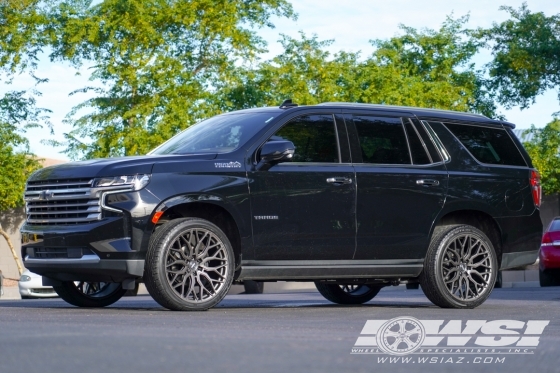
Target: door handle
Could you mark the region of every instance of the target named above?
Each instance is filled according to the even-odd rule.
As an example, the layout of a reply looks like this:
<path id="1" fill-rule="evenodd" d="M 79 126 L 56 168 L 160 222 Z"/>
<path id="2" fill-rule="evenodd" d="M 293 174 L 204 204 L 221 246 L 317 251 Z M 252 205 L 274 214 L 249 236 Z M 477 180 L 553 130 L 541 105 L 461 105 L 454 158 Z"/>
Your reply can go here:
<path id="1" fill-rule="evenodd" d="M 329 177 L 331 178 L 327 178 L 326 181 L 327 183 L 338 184 L 350 184 L 352 183 L 352 179 L 351 178 L 341 177 Z"/>
<path id="2" fill-rule="evenodd" d="M 426 179 L 418 179 L 420 180 L 416 180 L 416 184 L 419 185 L 433 186 L 437 186 L 439 185 L 439 181 L 438 180 Z"/>

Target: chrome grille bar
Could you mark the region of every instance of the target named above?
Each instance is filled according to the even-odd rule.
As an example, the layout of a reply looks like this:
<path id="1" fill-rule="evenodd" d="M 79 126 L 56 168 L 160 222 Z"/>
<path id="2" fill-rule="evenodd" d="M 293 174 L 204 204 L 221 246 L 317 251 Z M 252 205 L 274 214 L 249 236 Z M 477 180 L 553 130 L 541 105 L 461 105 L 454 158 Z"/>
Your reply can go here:
<path id="1" fill-rule="evenodd" d="M 24 196 L 26 203 L 27 224 L 34 225 L 58 225 L 81 224 L 100 220 L 102 217 L 98 190 L 92 188 L 93 179 L 77 179 L 73 180 L 63 180 L 57 181 L 53 180 L 41 182 L 31 182 L 27 184 Z"/>

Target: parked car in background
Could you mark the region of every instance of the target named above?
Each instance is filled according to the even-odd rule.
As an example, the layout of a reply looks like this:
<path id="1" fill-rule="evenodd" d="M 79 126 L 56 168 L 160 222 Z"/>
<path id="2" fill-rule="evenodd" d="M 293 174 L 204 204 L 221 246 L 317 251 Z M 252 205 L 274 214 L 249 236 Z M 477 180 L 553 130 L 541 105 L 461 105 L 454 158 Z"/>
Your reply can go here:
<path id="1" fill-rule="evenodd" d="M 26 270 L 21 276 L 18 282 L 18 286 L 20 294 L 22 299 L 41 298 L 58 297 L 58 295 L 55 291 L 52 286 L 43 286 L 42 281 L 42 276 L 39 275 Z"/>
<path id="2" fill-rule="evenodd" d="M 541 287 L 554 286 L 560 286 L 560 217 L 555 217 L 543 235 L 539 255 L 539 278 Z"/>

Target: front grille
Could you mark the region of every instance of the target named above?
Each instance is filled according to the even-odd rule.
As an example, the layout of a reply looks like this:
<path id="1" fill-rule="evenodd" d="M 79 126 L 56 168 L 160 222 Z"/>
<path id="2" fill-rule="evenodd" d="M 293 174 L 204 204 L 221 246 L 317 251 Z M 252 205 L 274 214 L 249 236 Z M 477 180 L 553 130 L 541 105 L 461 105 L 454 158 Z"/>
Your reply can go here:
<path id="1" fill-rule="evenodd" d="M 42 294 L 53 294 L 55 293 L 54 289 L 50 288 L 37 288 L 33 289 L 30 289 L 31 293 Z"/>
<path id="2" fill-rule="evenodd" d="M 85 248 L 63 248 L 41 247 L 26 247 L 26 253 L 28 258 L 41 259 L 79 259 L 86 255 L 95 255 L 91 249 Z"/>
<path id="3" fill-rule="evenodd" d="M 101 219 L 101 211 L 100 202 L 98 196 L 92 194 L 92 179 L 71 179 L 67 180 L 34 181 L 27 184 L 24 197 L 26 202 L 27 225 L 63 225 L 82 224 L 96 221 Z"/>
<path id="4" fill-rule="evenodd" d="M 39 248 L 35 248 L 33 257 L 38 258 L 44 259 L 51 258 L 68 258 L 68 253 L 66 248 L 46 248 L 43 247 Z"/>

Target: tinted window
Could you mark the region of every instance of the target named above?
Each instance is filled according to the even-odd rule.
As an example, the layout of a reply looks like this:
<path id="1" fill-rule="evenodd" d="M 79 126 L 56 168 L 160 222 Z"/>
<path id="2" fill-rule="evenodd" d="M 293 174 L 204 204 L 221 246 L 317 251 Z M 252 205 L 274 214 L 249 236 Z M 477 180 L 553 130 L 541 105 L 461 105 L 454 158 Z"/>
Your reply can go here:
<path id="1" fill-rule="evenodd" d="M 149 154 L 175 154 L 198 153 L 223 153 L 232 151 L 241 146 L 261 129 L 274 117 L 274 113 L 258 113 L 229 114 L 216 116 L 191 126 L 155 149 Z"/>
<path id="2" fill-rule="evenodd" d="M 422 139 L 424 144 L 426 147 L 430 155 L 432 160 L 435 163 L 443 161 L 439 152 L 438 152 L 434 143 L 426 131 L 426 129 L 418 120 L 414 119 L 412 121 L 415 128 Z"/>
<path id="3" fill-rule="evenodd" d="M 334 120 L 332 115 L 307 115 L 293 119 L 281 128 L 269 141 L 280 140 L 285 140 L 293 142 L 295 146 L 295 153 L 293 158 L 293 162 L 305 162 L 338 163 L 339 159 L 336 133 Z"/>
<path id="4" fill-rule="evenodd" d="M 552 221 L 550 227 L 548 231 L 554 232 L 556 231 L 560 231 L 560 219 L 556 219 Z"/>
<path id="5" fill-rule="evenodd" d="M 466 125 L 452 124 L 446 123 L 447 128 L 455 135 L 477 160 L 483 163 L 520 166 L 527 166 L 519 151 L 507 133 L 504 129 Z"/>
<path id="6" fill-rule="evenodd" d="M 412 156 L 413 164 L 423 165 L 432 163 L 426 151 L 425 146 L 418 136 L 417 132 L 413 126 L 412 122 L 407 118 L 403 118 L 408 139 Z"/>
<path id="7" fill-rule="evenodd" d="M 405 134 L 402 123 L 400 118 L 365 116 L 354 116 L 354 121 L 358 135 L 364 164 L 365 163 L 390 164 L 411 164 L 410 156 Z"/>

